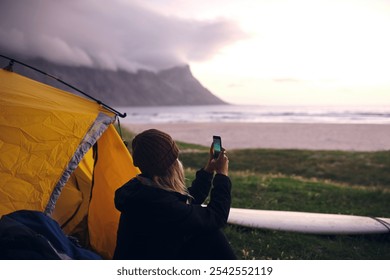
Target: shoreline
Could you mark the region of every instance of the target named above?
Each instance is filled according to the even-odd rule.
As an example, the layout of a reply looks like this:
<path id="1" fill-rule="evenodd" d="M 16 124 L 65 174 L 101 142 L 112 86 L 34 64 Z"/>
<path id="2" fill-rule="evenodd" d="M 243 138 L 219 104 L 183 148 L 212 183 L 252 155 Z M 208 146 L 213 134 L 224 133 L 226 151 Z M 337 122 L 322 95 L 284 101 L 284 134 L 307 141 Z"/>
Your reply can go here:
<path id="1" fill-rule="evenodd" d="M 155 128 L 166 132 L 172 136 L 174 140 L 207 146 L 211 145 L 212 135 L 221 135 L 223 146 L 228 150 L 234 149 L 255 148 L 286 149 L 327 150 L 360 151 L 379 151 L 390 150 L 390 124 L 344 124 L 322 123 L 317 124 L 313 123 L 250 123 L 224 122 L 208 123 L 152 123 L 148 124 L 132 123 L 122 123 L 121 125 L 135 133 L 139 133 L 146 129 Z"/>

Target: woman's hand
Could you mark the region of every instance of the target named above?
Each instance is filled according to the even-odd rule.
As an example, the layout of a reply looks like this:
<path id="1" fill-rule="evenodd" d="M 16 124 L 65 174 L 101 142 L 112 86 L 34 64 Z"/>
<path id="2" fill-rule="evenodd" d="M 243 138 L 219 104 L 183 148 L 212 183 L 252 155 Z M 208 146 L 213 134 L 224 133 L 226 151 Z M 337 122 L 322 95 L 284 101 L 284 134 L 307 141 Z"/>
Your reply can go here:
<path id="1" fill-rule="evenodd" d="M 210 173 L 214 173 L 215 171 L 215 160 L 213 156 L 214 151 L 213 146 L 212 144 L 209 151 L 209 158 L 207 163 L 204 169 L 206 171 Z"/>
<path id="2" fill-rule="evenodd" d="M 217 174 L 222 174 L 226 176 L 228 176 L 228 170 L 229 160 L 226 153 L 226 150 L 222 148 L 222 150 L 218 157 L 215 161 L 215 170 Z"/>
<path id="3" fill-rule="evenodd" d="M 228 176 L 228 165 L 229 161 L 226 154 L 226 150 L 223 148 L 219 155 L 216 159 L 213 157 L 214 152 L 213 145 L 211 145 L 209 155 L 209 159 L 204 169 L 206 171 L 210 173 L 214 173 L 215 172 L 218 174 L 222 174 Z"/>

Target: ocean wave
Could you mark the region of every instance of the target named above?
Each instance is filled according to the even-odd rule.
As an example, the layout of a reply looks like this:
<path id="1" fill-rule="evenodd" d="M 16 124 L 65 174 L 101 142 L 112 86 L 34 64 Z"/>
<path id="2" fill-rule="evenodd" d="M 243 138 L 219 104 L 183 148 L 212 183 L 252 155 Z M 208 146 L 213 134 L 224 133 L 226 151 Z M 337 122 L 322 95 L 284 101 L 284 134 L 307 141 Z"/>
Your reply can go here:
<path id="1" fill-rule="evenodd" d="M 218 106 L 174 106 L 152 107 L 126 107 L 119 109 L 124 112 L 129 116 L 122 121 L 130 123 L 180 123 L 203 122 L 244 122 L 283 123 L 354 123 L 377 124 L 390 124 L 390 106 L 366 107 L 331 107 L 309 106 L 255 106 L 233 105 L 220 105 Z"/>

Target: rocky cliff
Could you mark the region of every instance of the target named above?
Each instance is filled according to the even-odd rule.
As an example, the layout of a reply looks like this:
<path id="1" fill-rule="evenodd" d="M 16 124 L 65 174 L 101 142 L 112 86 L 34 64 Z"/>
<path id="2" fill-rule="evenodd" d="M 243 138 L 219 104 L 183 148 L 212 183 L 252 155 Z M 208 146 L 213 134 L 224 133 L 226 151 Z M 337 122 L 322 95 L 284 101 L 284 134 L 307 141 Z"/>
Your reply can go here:
<path id="1" fill-rule="evenodd" d="M 132 73 L 121 70 L 115 71 L 82 67 L 67 66 L 54 64 L 44 60 L 33 59 L 21 61 L 59 78 L 99 100 L 111 106 L 156 106 L 179 105 L 209 105 L 224 104 L 226 103 L 214 95 L 199 82 L 192 74 L 189 66 L 180 66 L 157 72 L 142 70 Z M 69 91 L 76 92 L 48 77 L 19 65 L 15 63 L 14 71 L 40 81 Z M 5 66 L 7 62 L 1 59 L 1 66 Z"/>

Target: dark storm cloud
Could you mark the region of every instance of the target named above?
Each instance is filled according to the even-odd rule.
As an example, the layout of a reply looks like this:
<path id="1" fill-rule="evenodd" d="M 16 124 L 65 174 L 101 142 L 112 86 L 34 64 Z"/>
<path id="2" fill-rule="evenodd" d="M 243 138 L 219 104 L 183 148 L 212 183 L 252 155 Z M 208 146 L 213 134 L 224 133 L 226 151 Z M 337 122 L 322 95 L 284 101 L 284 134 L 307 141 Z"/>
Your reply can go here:
<path id="1" fill-rule="evenodd" d="M 227 20 L 201 21 L 164 16 L 136 4 L 123 1 L 83 0 L 84 1 L 68 0 L 51 1 L 47 0 L 0 0 L 0 53 L 1 50 L 25 57 L 40 57 L 63 64 L 91 66 L 112 69 L 122 69 L 133 70 L 141 68 L 152 69 L 161 69 L 192 61 L 200 61 L 208 59 L 223 46 L 232 43 L 246 36 L 236 23 Z"/>

